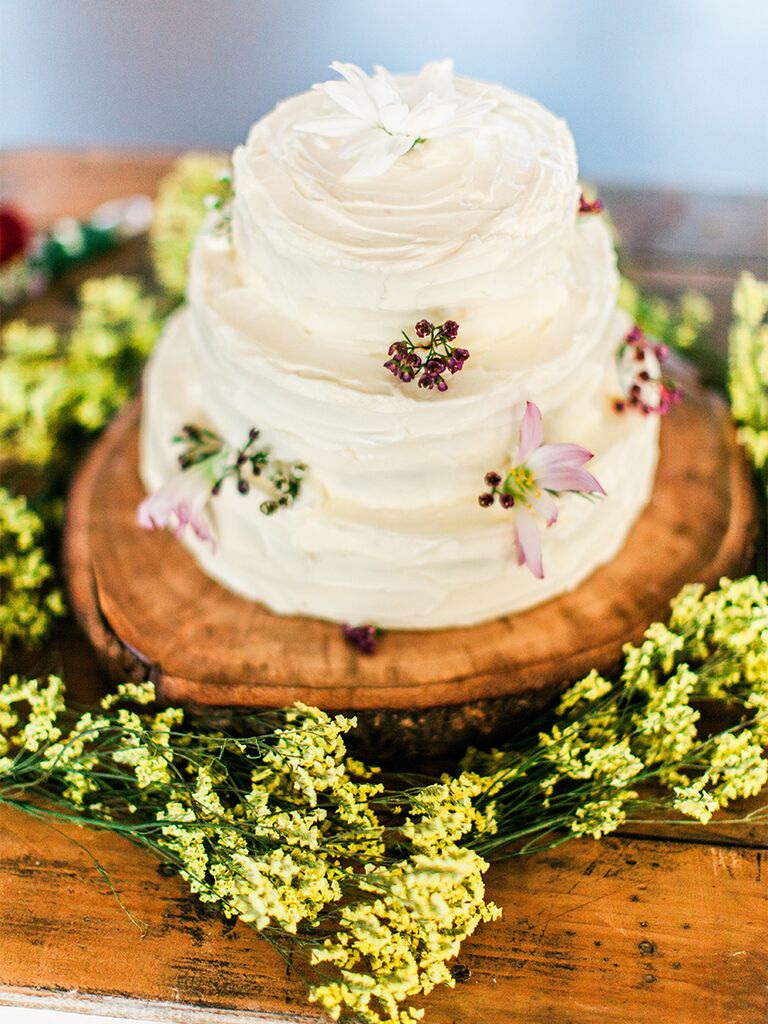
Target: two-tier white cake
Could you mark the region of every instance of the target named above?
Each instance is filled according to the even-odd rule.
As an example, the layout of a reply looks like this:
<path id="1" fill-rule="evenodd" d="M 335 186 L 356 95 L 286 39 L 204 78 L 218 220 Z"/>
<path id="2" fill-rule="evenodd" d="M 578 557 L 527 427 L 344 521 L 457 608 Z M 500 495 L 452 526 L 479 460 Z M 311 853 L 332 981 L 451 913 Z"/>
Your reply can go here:
<path id="1" fill-rule="evenodd" d="M 199 236 L 192 256 L 187 305 L 171 320 L 146 372 L 140 472 L 149 492 L 168 487 L 179 474 L 179 432 L 186 423 L 208 429 L 236 453 L 253 427 L 270 458 L 307 467 L 295 502 L 265 516 L 260 507 L 275 491 L 266 471 L 239 489 L 233 476 L 207 496 L 203 513 L 209 527 L 182 536 L 203 569 L 230 589 L 280 612 L 405 630 L 470 625 L 526 608 L 572 588 L 617 553 L 651 492 L 658 451 L 658 417 L 616 412 L 613 404 L 624 388 L 616 356 L 632 324 L 617 306 L 618 281 L 612 240 L 602 215 L 580 213 L 575 148 L 567 125 L 535 102 L 503 88 L 453 76 L 449 62 L 439 62 L 415 77 L 369 79 L 347 65 L 340 67 L 347 79 L 288 99 L 256 124 L 234 155 L 231 232 L 212 225 Z M 425 319 L 437 325 L 454 320 L 470 357 L 442 391 L 402 380 L 384 367 L 390 346 Z M 542 438 L 530 436 L 522 453 L 518 443 L 527 408 L 540 413 L 544 442 L 584 446 L 594 455 L 587 468 L 606 492 L 593 500 L 546 482 L 546 507 L 533 473 L 525 478 L 526 458 Z M 522 482 L 516 500 L 479 502 L 489 470 Z M 520 543 L 533 524 L 541 540 L 543 579 L 520 561 Z"/>

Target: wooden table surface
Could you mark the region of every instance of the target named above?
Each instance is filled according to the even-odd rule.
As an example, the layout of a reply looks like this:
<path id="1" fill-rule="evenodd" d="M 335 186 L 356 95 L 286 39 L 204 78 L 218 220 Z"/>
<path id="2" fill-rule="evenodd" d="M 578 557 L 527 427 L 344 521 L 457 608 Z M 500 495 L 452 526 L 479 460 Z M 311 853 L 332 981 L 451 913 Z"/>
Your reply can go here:
<path id="1" fill-rule="evenodd" d="M 768 1012 L 768 829 L 724 821 L 712 826 L 649 826 L 596 842 L 582 839 L 543 854 L 492 866 L 488 878 L 489 896 L 504 908 L 504 916 L 466 942 L 460 958 L 467 979 L 426 999 L 426 1024 L 767 1024 Z M 254 931 L 205 914 L 178 878 L 162 878 L 152 857 L 113 836 L 75 829 L 55 829 L 8 810 L 0 811 L 0 1004 L 87 1012 L 149 1020 L 288 1024 L 319 1019 L 306 1002 L 302 985 Z M 601 193 L 621 234 L 624 270 L 655 294 L 671 295 L 689 286 L 703 290 L 716 302 L 718 345 L 724 344 L 731 288 L 740 268 L 765 276 L 768 203 L 765 197 L 721 197 L 603 187 Z M 154 189 L 169 160 L 168 154 L 13 152 L 0 154 L 0 198 L 14 200 L 42 224 L 64 213 L 83 215 L 105 199 Z M 71 316 L 75 281 L 114 269 L 140 272 L 147 264 L 142 245 L 134 244 L 69 276 L 35 310 L 35 316 Z M 59 640 L 68 687 L 80 700 L 94 697 L 102 683 L 92 655 L 70 623 Z M 96 865 L 107 871 L 131 917 L 121 909 Z"/>

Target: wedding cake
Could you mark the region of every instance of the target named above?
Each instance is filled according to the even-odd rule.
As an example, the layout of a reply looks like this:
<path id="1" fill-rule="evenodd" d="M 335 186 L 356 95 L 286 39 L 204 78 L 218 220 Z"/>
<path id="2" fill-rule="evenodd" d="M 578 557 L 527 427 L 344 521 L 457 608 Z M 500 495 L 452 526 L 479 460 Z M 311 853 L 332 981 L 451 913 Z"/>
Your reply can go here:
<path id="1" fill-rule="evenodd" d="M 581 197 L 573 139 L 565 123 L 532 100 L 502 87 L 455 76 L 450 61 L 440 61 L 413 76 L 367 75 L 353 65 L 334 64 L 339 78 L 283 102 L 256 124 L 233 156 L 231 205 L 211 214 L 192 254 L 186 305 L 172 317 L 145 373 L 140 469 L 149 496 L 138 512 L 142 526 L 174 528 L 205 572 L 235 592 L 279 612 L 392 629 L 461 627 L 517 612 L 573 588 L 617 554 L 651 493 L 658 452 L 658 415 L 674 397 L 659 376 L 660 349 L 641 334 L 617 304 L 618 278 L 612 239 L 600 206 Z"/>

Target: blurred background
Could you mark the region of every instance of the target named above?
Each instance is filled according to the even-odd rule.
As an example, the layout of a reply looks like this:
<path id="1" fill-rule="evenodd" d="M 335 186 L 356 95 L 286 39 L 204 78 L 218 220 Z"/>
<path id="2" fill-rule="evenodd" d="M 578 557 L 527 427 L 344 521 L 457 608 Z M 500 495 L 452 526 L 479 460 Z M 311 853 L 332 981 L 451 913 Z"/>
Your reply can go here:
<path id="1" fill-rule="evenodd" d="M 400 0 L 0 0 L 0 147 L 71 145 L 230 148 L 243 139 L 250 124 L 283 97 L 329 77 L 327 66 L 332 59 L 350 60 L 368 69 L 381 62 L 394 71 L 415 70 L 428 59 L 452 55 L 460 73 L 499 81 L 533 96 L 567 119 L 577 140 L 583 176 L 605 182 L 736 193 L 768 190 L 768 0 Z"/>

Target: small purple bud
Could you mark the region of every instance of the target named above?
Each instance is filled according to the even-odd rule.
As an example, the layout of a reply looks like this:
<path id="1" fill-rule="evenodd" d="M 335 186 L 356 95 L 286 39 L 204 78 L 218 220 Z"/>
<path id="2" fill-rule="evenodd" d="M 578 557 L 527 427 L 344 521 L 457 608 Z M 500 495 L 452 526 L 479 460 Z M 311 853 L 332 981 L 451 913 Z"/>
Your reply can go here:
<path id="1" fill-rule="evenodd" d="M 661 362 L 665 361 L 669 356 L 669 349 L 667 345 L 663 344 L 657 344 L 654 349 L 654 353 L 657 359 Z"/>
<path id="2" fill-rule="evenodd" d="M 376 652 L 378 641 L 376 628 L 371 625 L 363 625 L 354 627 L 348 624 L 344 624 L 342 628 L 343 635 L 347 641 L 357 647 L 363 653 L 371 655 Z"/>
<path id="3" fill-rule="evenodd" d="M 237 487 L 240 494 L 245 495 L 249 493 L 250 488 L 248 483 L 246 480 L 240 479 L 238 482 Z"/>
<path id="4" fill-rule="evenodd" d="M 444 336 L 451 340 L 455 339 L 457 337 L 459 330 L 459 324 L 452 320 L 448 320 L 442 325 L 441 332 Z"/>
<path id="5" fill-rule="evenodd" d="M 515 500 L 513 495 L 505 493 L 502 493 L 499 498 L 501 506 L 506 509 L 513 507 L 515 503 Z"/>
<path id="6" fill-rule="evenodd" d="M 493 488 L 498 487 L 501 483 L 502 478 L 497 472 L 491 471 L 485 475 L 484 481 L 486 485 Z"/>
<path id="7" fill-rule="evenodd" d="M 494 495 L 491 493 L 483 493 L 478 496 L 478 501 L 481 507 L 487 507 L 491 506 L 494 502 Z"/>
<path id="8" fill-rule="evenodd" d="M 644 335 L 639 326 L 635 325 L 625 337 L 625 340 L 627 344 L 633 345 L 638 343 L 644 339 Z"/>
<path id="9" fill-rule="evenodd" d="M 415 326 L 415 331 L 418 337 L 423 338 L 431 334 L 433 326 L 430 322 L 425 319 L 421 319 Z"/>

